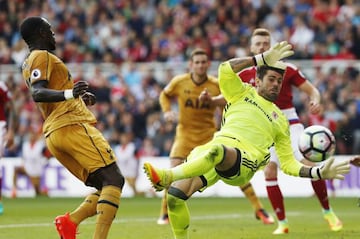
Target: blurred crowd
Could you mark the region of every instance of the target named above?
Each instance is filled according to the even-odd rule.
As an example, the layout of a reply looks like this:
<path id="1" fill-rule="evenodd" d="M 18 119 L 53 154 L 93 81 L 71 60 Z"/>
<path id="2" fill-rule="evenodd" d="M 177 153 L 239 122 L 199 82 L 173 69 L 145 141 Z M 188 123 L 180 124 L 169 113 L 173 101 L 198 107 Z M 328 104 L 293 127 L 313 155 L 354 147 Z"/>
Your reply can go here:
<path id="1" fill-rule="evenodd" d="M 98 1 L 80 0 L 66 0 L 30 1 L 20 0 L 8 1 L 0 0 L 0 64 L 14 64 L 20 67 L 28 51 L 19 34 L 19 23 L 29 15 L 38 15 L 46 17 L 53 26 L 57 43 L 56 53 L 66 64 L 92 63 L 96 65 L 102 63 L 114 64 L 118 66 L 127 65 L 127 71 L 110 71 L 96 66 L 93 75 L 86 74 L 86 69 L 80 69 L 74 77 L 76 81 L 82 79 L 90 82 L 91 90 L 97 97 L 97 104 L 91 108 L 98 120 L 98 127 L 113 146 L 120 143 L 120 134 L 130 134 L 135 143 L 137 156 L 167 156 L 171 147 L 176 123 L 164 122 L 158 102 L 158 97 L 163 87 L 175 75 L 171 71 L 164 73 L 164 79 L 160 79 L 153 71 L 140 69 L 137 63 L 159 62 L 163 63 L 186 64 L 190 52 L 197 47 L 206 48 L 212 61 L 217 62 L 234 57 L 249 55 L 248 42 L 253 29 L 260 27 L 268 28 L 272 32 L 273 41 L 286 40 L 293 44 L 296 53 L 291 59 L 296 60 L 349 60 L 360 59 L 360 1 L 356 0 L 152 0 L 102 0 Z M 307 100 L 302 94 L 297 95 L 295 100 L 298 111 L 305 125 L 322 124 L 332 129 L 337 138 L 337 154 L 360 154 L 360 81 L 359 68 L 349 67 L 342 71 L 335 67 L 325 72 L 320 65 L 310 79 L 321 92 L 324 104 L 323 114 L 319 116 L 308 115 Z M 24 84 L 17 74 L 8 74 L 6 81 L 13 94 L 18 117 L 17 144 L 6 152 L 8 156 L 17 156 L 30 129 L 37 129 L 41 127 L 42 120 Z"/>
<path id="2" fill-rule="evenodd" d="M 129 60 L 139 62 L 149 62 L 154 61 L 167 62 L 171 61 L 180 62 L 186 59 L 191 50 L 200 46 L 208 51 L 212 60 L 221 60 L 248 54 L 247 46 L 249 37 L 255 27 L 264 27 L 270 30 L 275 41 L 287 40 L 293 44 L 296 50 L 295 59 L 360 59 L 360 45 L 356 44 L 360 38 L 360 4 L 358 0 L 172 0 L 101 0 L 97 1 L 85 0 L 37 0 L 29 1 L 21 0 L 7 1 L 1 0 L 0 5 L 0 64 L 13 63 L 20 65 L 27 52 L 25 44 L 20 39 L 18 28 L 21 20 L 30 15 L 39 15 L 47 18 L 55 30 L 58 47 L 56 54 L 66 62 L 112 62 L 119 63 Z"/>

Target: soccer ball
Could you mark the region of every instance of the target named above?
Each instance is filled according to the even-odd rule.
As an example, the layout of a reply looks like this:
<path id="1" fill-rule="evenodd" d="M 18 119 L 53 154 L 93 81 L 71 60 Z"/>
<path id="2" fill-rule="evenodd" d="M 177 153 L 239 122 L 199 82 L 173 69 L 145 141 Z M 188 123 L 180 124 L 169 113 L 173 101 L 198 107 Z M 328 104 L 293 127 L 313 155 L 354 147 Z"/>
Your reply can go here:
<path id="1" fill-rule="evenodd" d="M 327 159 L 333 155 L 335 150 L 335 138 L 331 131 L 327 128 L 323 126 L 319 125 L 313 125 L 306 128 L 301 135 L 299 139 L 299 149 L 303 156 L 310 161 L 315 162 L 321 162 Z"/>

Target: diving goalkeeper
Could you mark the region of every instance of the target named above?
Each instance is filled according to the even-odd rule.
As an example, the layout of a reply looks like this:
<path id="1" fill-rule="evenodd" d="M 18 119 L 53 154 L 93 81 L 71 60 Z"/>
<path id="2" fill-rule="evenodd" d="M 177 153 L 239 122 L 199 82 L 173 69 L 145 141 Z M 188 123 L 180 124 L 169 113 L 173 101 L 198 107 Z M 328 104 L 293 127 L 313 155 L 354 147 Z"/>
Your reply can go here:
<path id="1" fill-rule="evenodd" d="M 292 55 L 291 45 L 286 42 L 276 43 L 272 48 L 263 53 L 251 57 L 233 58 L 219 65 L 218 73 L 220 89 L 227 103 L 224 109 L 221 130 L 216 133 L 211 141 L 201 146 L 196 147 L 190 154 L 185 163 L 170 169 L 159 169 L 146 162 L 143 167 L 154 188 L 159 191 L 168 188 L 168 205 L 170 222 L 175 239 L 187 239 L 190 220 L 189 211 L 185 202 L 195 192 L 206 188 L 221 180 L 230 185 L 239 186 L 249 182 L 255 172 L 264 167 L 269 161 L 270 156 L 269 149 L 274 146 L 280 161 L 282 171 L 290 175 L 318 179 L 343 179 L 350 169 L 349 161 L 334 163 L 334 158 L 327 160 L 323 166 L 310 167 L 302 164 L 294 158 L 289 133 L 289 126 L 288 121 L 278 107 L 273 103 L 279 94 L 281 87 L 286 65 L 278 60 Z M 252 65 L 257 65 L 256 89 L 250 85 L 242 82 L 237 75 L 241 70 Z"/>

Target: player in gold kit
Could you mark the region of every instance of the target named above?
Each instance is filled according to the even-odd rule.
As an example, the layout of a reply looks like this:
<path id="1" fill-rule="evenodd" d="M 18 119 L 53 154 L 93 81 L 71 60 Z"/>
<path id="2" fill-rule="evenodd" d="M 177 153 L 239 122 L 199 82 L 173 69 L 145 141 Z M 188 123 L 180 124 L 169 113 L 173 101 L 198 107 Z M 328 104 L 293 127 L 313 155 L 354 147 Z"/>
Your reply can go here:
<path id="1" fill-rule="evenodd" d="M 160 95 L 160 104 L 166 121 L 177 121 L 176 136 L 170 154 L 170 166 L 174 167 L 184 162 L 186 158 L 194 147 L 207 143 L 210 141 L 217 129 L 215 118 L 216 110 L 216 105 L 208 102 L 199 101 L 199 96 L 205 88 L 210 95 L 219 95 L 220 91 L 217 79 L 207 73 L 210 63 L 206 52 L 202 49 L 194 49 L 190 56 L 189 67 L 191 72 L 175 76 L 164 89 Z M 273 218 L 266 212 L 256 195 L 250 183 L 241 187 L 246 196 L 250 201 L 255 211 L 256 218 L 260 219 L 266 224 L 270 224 L 274 222 Z M 168 224 L 167 201 L 167 190 L 165 190 L 164 196 L 162 202 L 160 217 L 157 222 L 159 224 Z M 172 98 L 177 98 L 178 112 L 178 116 L 171 107 Z"/>
<path id="2" fill-rule="evenodd" d="M 116 159 L 112 149 L 101 133 L 95 127 L 96 119 L 87 106 L 95 104 L 95 96 L 87 91 L 88 83 L 83 81 L 73 82 L 71 75 L 66 66 L 53 52 L 56 47 L 54 33 L 49 22 L 41 17 L 29 17 L 22 22 L 20 29 L 22 37 L 29 47 L 30 52 L 23 64 L 22 69 L 23 77 L 45 121 L 43 125 L 43 133 L 46 139 L 46 143 L 52 155 L 74 175 L 86 185 L 94 187 L 97 191 L 87 196 L 82 204 L 72 212 L 55 218 L 55 224 L 61 239 L 75 239 L 79 223 L 89 217 L 97 215 L 93 239 L 106 239 L 112 222 L 116 215 L 120 201 L 121 191 L 124 184 L 124 179 L 116 163 Z"/>

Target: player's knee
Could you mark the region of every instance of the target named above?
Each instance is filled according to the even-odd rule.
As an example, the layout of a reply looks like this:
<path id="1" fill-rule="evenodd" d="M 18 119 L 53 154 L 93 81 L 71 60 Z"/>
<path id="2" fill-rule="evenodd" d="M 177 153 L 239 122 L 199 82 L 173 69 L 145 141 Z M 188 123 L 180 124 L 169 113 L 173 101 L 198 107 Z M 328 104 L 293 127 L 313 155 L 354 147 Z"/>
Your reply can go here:
<path id="1" fill-rule="evenodd" d="M 185 201 L 189 198 L 184 192 L 179 189 L 174 187 L 170 187 L 168 191 L 167 200 L 168 208 L 171 209 L 175 207 L 178 204 L 179 200 L 184 201 Z"/>
<path id="2" fill-rule="evenodd" d="M 231 178 L 231 177 L 240 175 L 240 170 L 241 162 L 242 158 L 241 153 L 239 149 L 235 148 L 236 154 L 236 160 L 234 164 L 229 168 L 226 170 L 220 170 L 216 168 L 215 169 L 219 176 L 226 178 Z"/>
<path id="3" fill-rule="evenodd" d="M 119 172 L 114 172 L 111 177 L 109 174 L 107 178 L 106 176 L 106 179 L 103 184 L 103 186 L 107 186 L 110 185 L 118 187 L 121 189 L 122 189 L 125 183 L 125 179 L 123 175 Z"/>
<path id="4" fill-rule="evenodd" d="M 277 173 L 278 167 L 276 163 L 272 162 L 271 162 L 265 167 L 264 172 L 264 174 L 266 179 L 270 179 L 277 178 Z"/>
<path id="5" fill-rule="evenodd" d="M 96 189 L 101 190 L 103 186 L 108 186 L 110 185 L 118 187 L 122 189 L 124 185 L 125 181 L 124 177 L 121 173 L 116 163 L 107 166 L 99 169 L 89 175 L 88 178 L 85 183 L 86 185 L 95 187 Z"/>
<path id="6" fill-rule="evenodd" d="M 215 164 L 219 164 L 220 163 L 224 160 L 225 156 L 225 147 L 222 145 L 218 144 L 216 145 L 212 145 L 210 149 L 208 154 L 209 156 L 208 158 L 214 162 Z"/>

